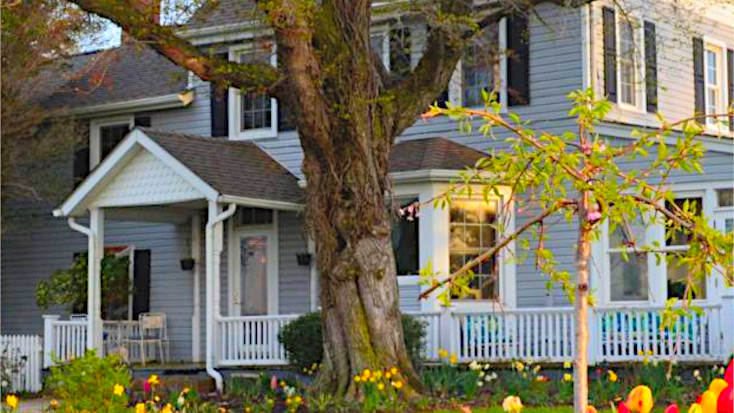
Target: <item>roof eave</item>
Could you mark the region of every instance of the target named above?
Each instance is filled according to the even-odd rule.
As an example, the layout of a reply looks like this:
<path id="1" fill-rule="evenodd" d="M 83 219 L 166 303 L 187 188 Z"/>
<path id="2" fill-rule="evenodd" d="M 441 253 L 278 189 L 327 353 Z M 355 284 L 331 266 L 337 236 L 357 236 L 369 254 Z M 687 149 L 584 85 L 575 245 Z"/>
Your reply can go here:
<path id="1" fill-rule="evenodd" d="M 69 109 L 63 112 L 64 115 L 78 115 L 86 116 L 93 115 L 97 116 L 102 115 L 112 115 L 124 113 L 128 113 L 132 111 L 149 111 L 180 108 L 189 106 L 194 99 L 195 95 L 195 90 L 184 90 L 180 93 L 175 93 L 152 97 L 100 104 L 78 107 Z"/>

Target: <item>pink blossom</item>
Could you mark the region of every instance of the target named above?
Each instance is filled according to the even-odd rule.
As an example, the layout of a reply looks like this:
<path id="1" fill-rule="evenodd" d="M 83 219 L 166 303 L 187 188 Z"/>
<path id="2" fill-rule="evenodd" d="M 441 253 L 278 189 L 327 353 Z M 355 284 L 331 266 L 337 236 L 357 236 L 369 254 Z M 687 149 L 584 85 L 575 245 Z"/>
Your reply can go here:
<path id="1" fill-rule="evenodd" d="M 277 377 L 276 375 L 272 375 L 270 382 L 270 386 L 271 390 L 277 390 L 278 386 L 278 382 Z"/>
<path id="2" fill-rule="evenodd" d="M 594 223 L 601 219 L 602 215 L 599 211 L 589 211 L 587 215 L 587 220 L 592 223 Z"/>

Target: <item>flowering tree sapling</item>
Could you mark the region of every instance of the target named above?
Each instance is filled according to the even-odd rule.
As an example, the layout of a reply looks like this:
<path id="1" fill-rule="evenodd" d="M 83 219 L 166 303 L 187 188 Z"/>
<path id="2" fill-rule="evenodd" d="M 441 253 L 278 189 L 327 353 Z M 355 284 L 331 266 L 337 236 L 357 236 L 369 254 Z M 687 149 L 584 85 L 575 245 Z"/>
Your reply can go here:
<path id="1" fill-rule="evenodd" d="M 508 135 L 509 150 L 493 153 L 477 162 L 474 168 L 462 173 L 460 182 L 434 201 L 435 206 L 447 206 L 455 196 L 468 196 L 480 190 L 485 199 L 500 194 L 498 187 L 510 188 L 510 194 L 499 214 L 495 229 L 501 235 L 493 247 L 444 278 L 426 269 L 423 280 L 428 286 L 421 299 L 436 291 L 438 298 L 447 305 L 451 298 L 467 292 L 473 268 L 505 249 L 511 254 L 515 243 L 526 253 L 534 250 L 536 268 L 549 275 L 551 282 L 560 283 L 574 304 L 575 315 L 574 412 L 586 413 L 588 394 L 587 361 L 588 328 L 587 323 L 588 306 L 593 303 L 589 288 L 591 244 L 600 237 L 602 223 L 608 222 L 609 231 L 621 232 L 624 245 L 636 253 L 654 254 L 656 258 L 688 269 L 682 306 L 674 299 L 668 300 L 663 316 L 663 329 L 683 316 L 697 290 L 698 281 L 715 272 L 721 274 L 727 284 L 732 285 L 733 236 L 713 229 L 699 204 L 676 202 L 669 185 L 672 172 L 702 173 L 701 159 L 705 149 L 697 139 L 705 129 L 694 118 L 672 123 L 660 118 L 661 128 L 651 131 L 633 131 L 629 142 L 612 141 L 597 133 L 595 127 L 611 108 L 608 102 L 595 99 L 592 91 L 577 91 L 568 96 L 575 102 L 570 114 L 578 118 L 578 130 L 557 135 L 533 130 L 515 114 L 500 115 L 500 105 L 485 93 L 485 109 L 471 109 L 450 106 L 446 108 L 432 107 L 425 118 L 445 115 L 457 120 L 463 130 L 469 131 L 477 125 L 482 133 L 493 137 L 497 131 Z M 572 281 L 571 272 L 560 269 L 551 249 L 546 246 L 548 235 L 546 229 L 557 215 L 578 228 L 576 240 L 576 279 Z M 633 226 L 641 220 L 647 225 L 660 224 L 665 225 L 667 238 L 684 236 L 688 241 L 689 249 L 665 254 L 657 241 L 647 243 L 635 237 Z M 512 207 L 518 212 L 532 209 L 538 211 L 532 217 L 520 220 L 516 229 L 509 233 L 506 229 Z M 644 160 L 648 166 L 639 170 L 625 170 L 622 164 L 632 160 Z"/>

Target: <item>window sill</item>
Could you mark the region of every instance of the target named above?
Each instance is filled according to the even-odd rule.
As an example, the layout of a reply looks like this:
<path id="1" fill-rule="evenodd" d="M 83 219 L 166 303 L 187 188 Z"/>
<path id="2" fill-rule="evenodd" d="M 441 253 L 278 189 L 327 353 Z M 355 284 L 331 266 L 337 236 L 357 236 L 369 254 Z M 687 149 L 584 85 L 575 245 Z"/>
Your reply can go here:
<path id="1" fill-rule="evenodd" d="M 270 128 L 262 128 L 260 129 L 255 129 L 244 132 L 241 132 L 237 134 L 230 134 L 229 140 L 238 141 L 244 141 L 266 139 L 277 138 L 278 132 Z"/>

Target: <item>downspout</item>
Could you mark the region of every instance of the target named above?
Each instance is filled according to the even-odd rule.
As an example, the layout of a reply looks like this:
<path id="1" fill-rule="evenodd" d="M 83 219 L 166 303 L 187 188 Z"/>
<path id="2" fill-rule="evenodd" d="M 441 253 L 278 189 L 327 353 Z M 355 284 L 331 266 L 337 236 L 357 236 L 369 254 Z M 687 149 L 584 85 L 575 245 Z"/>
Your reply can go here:
<path id="1" fill-rule="evenodd" d="M 225 211 L 216 216 L 216 202 L 210 202 L 209 207 L 209 219 L 206 225 L 206 230 L 207 274 L 206 281 L 207 313 L 206 336 L 206 373 L 214 379 L 217 390 L 221 392 L 223 389 L 223 377 L 214 367 L 214 351 L 213 344 L 215 329 L 215 323 L 219 323 L 220 317 L 218 290 L 219 281 L 215 275 L 219 275 L 217 270 L 220 266 L 221 255 L 221 247 L 217 244 L 215 247 L 215 226 L 233 215 L 236 211 L 236 204 L 232 203 Z"/>
<path id="2" fill-rule="evenodd" d="M 74 217 L 68 217 L 68 224 L 70 228 L 87 236 L 88 240 L 88 255 L 94 252 L 95 245 L 95 238 L 94 233 L 89 227 L 85 227 L 77 223 Z M 95 290 L 96 286 L 94 280 L 88 278 L 87 283 L 88 292 L 87 293 L 88 300 L 87 305 L 88 312 L 95 308 L 95 296 L 96 298 Z M 87 349 L 94 349 L 94 339 L 93 335 L 94 331 L 92 324 L 94 321 L 93 317 L 88 317 L 87 335 L 86 339 L 87 343 Z"/>

